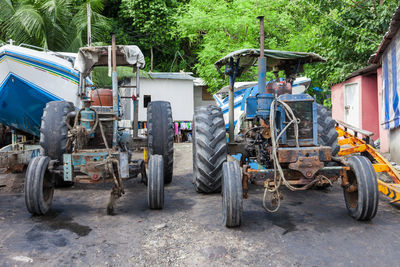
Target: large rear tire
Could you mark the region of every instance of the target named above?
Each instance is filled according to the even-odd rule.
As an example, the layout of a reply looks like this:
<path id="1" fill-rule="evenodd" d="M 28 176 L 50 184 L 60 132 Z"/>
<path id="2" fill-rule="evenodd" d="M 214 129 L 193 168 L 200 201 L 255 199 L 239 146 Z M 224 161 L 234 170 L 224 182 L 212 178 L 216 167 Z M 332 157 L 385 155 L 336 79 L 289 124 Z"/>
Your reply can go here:
<path id="1" fill-rule="evenodd" d="M 170 103 L 165 101 L 153 101 L 148 104 L 147 110 L 147 118 L 148 140 L 149 155 L 163 155 L 164 164 L 164 181 L 167 185 L 172 182 L 173 172 L 173 156 L 174 152 L 173 148 L 174 138 L 174 126 L 172 116 L 172 112 Z"/>
<path id="2" fill-rule="evenodd" d="M 329 112 L 323 105 L 317 104 L 318 122 L 318 143 L 323 146 L 327 146 L 331 147 L 332 151 L 332 156 L 336 156 L 338 153 L 340 149 L 340 147 L 337 140 L 338 136 L 338 134 L 336 130 L 336 124 L 335 120 L 333 120 L 330 113 Z"/>
<path id="3" fill-rule="evenodd" d="M 356 192 L 348 192 L 344 187 L 344 196 L 347 209 L 350 216 L 357 220 L 364 221 L 373 219 L 377 212 L 379 200 L 379 195 L 376 174 L 370 161 L 366 157 L 360 156 L 353 156 L 347 159 L 351 171 L 347 173 L 350 185 L 358 186 Z"/>
<path id="4" fill-rule="evenodd" d="M 222 170 L 223 163 L 226 162 L 227 157 L 226 134 L 225 125 L 221 109 L 215 106 L 210 105 L 196 108 L 194 113 L 193 122 L 193 137 L 192 141 L 193 147 L 193 164 L 194 186 L 196 191 L 202 193 L 212 193 L 221 191 Z"/>
<path id="5" fill-rule="evenodd" d="M 242 184 L 242 175 L 238 162 L 225 162 L 223 165 L 223 195 L 222 204 L 223 224 L 227 227 L 236 227 L 240 226 L 242 218 L 243 195 Z"/>
<path id="6" fill-rule="evenodd" d="M 164 168 L 163 157 L 160 155 L 151 155 L 149 160 L 149 164 L 148 166 L 149 170 L 148 181 L 147 188 L 148 186 L 148 205 L 150 209 L 162 209 L 164 204 Z"/>
<path id="7" fill-rule="evenodd" d="M 52 101 L 47 103 L 44 109 L 41 123 L 40 136 L 41 155 L 46 156 L 54 160 L 58 160 L 59 164 L 62 165 L 63 163 L 63 155 L 66 151 L 66 147 L 68 135 L 67 116 L 70 112 L 74 110 L 74 106 L 71 102 L 61 101 Z M 60 175 L 55 175 L 55 185 L 58 187 L 65 187 L 73 185 L 73 182 L 64 181 L 63 177 Z"/>
<path id="8" fill-rule="evenodd" d="M 53 197 L 54 189 L 54 183 L 52 178 L 52 174 L 47 170 L 50 158 L 46 156 L 39 156 L 30 160 L 26 173 L 25 180 L 25 201 L 27 209 L 31 214 L 36 215 L 44 215 L 50 208 Z"/>

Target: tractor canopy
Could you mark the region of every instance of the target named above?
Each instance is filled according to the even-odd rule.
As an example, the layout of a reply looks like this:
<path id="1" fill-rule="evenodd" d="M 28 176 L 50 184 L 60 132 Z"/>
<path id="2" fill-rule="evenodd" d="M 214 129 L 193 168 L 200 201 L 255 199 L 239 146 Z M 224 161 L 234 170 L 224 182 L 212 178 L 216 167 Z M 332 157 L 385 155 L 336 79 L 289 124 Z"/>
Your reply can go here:
<path id="1" fill-rule="evenodd" d="M 278 70 L 285 70 L 286 74 L 298 73 L 303 72 L 303 65 L 309 63 L 326 62 L 326 59 L 315 53 L 299 52 L 284 51 L 272 50 L 265 49 L 264 54 L 267 60 L 267 71 Z M 260 49 L 240 49 L 229 54 L 214 63 L 218 71 L 220 71 L 221 67 L 231 63 L 239 61 L 238 71 L 237 76 L 238 77 L 245 72 L 251 67 L 256 65 L 257 59 L 260 55 Z"/>
<path id="2" fill-rule="evenodd" d="M 111 57 L 111 46 L 94 46 L 92 47 L 84 47 L 79 49 L 77 58 L 74 65 L 74 69 L 75 69 L 84 75 L 85 77 L 89 75 L 93 68 L 97 66 L 107 66 L 111 69 L 112 60 Z M 145 61 L 144 56 L 139 47 L 135 45 L 116 45 L 116 66 L 136 66 L 143 69 L 145 65 Z"/>

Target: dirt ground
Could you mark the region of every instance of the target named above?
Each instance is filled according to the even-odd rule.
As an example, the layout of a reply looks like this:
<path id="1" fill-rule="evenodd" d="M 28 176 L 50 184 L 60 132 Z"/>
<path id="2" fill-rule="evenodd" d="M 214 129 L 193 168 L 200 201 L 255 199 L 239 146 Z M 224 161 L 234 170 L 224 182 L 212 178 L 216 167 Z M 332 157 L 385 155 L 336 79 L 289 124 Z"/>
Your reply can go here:
<path id="1" fill-rule="evenodd" d="M 259 266 L 398 266 L 400 239 L 400 206 L 392 205 L 381 196 L 377 217 L 372 222 L 358 222 L 347 216 L 341 188 L 337 185 L 326 191 L 311 190 L 304 192 L 290 192 L 285 189 L 281 209 L 276 214 L 267 214 L 261 206 L 262 188 L 250 186 L 249 199 L 244 200 L 243 225 L 237 229 L 226 229 L 221 222 L 221 198 L 219 194 L 205 195 L 195 193 L 191 182 L 192 174 L 191 144 L 176 144 L 175 149 L 174 174 L 173 183 L 165 188 L 165 209 L 157 211 L 147 209 L 146 187 L 137 179 L 126 182 L 126 194 L 119 200 L 115 216 L 107 216 L 105 209 L 110 190 L 110 185 L 87 186 L 77 185 L 71 188 L 56 190 L 51 211 L 45 216 L 40 217 L 32 216 L 26 211 L 22 183 L 24 175 L 0 174 L 0 184 L 7 185 L 0 188 L 0 266 L 192 266 L 241 266 L 246 265 Z"/>

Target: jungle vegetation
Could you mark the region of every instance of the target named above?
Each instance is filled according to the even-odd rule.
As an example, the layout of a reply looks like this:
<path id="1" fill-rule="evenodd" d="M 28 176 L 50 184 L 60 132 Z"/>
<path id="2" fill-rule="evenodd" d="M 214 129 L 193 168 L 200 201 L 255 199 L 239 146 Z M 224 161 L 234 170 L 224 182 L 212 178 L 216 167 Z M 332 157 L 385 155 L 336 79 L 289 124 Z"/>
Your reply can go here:
<path id="1" fill-rule="evenodd" d="M 91 6 L 91 24 L 92 40 L 94 44 L 110 44 L 110 32 L 116 33 L 118 44 L 136 44 L 142 49 L 146 57 L 148 71 L 182 71 L 190 72 L 206 81 L 211 91 L 215 91 L 226 83 L 223 75 L 217 72 L 214 66 L 215 61 L 228 53 L 240 48 L 257 48 L 259 44 L 259 25 L 256 16 L 265 15 L 265 48 L 272 49 L 318 53 L 327 59 L 327 63 L 306 67 L 305 75 L 312 78 L 312 87 L 322 88 L 321 96 L 328 94 L 331 85 L 341 81 L 352 72 L 367 65 L 368 57 L 375 52 L 388 28 L 391 18 L 399 3 L 394 0 L 205 0 L 0 0 L 0 42 L 12 39 L 17 43 L 27 43 L 52 50 L 76 52 L 79 47 L 87 45 L 87 5 Z M 242 76 L 242 80 L 255 80 L 255 72 Z"/>

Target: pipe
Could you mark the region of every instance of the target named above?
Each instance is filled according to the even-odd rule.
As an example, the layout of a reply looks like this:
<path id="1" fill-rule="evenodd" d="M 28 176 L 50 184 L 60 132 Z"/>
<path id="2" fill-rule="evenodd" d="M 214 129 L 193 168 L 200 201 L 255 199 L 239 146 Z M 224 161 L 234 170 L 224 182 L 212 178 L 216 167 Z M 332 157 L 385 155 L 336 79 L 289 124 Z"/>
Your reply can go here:
<path id="1" fill-rule="evenodd" d="M 266 59 L 264 55 L 264 38 L 265 40 L 264 31 L 264 16 L 258 16 L 260 17 L 256 17 L 260 20 L 260 55 L 258 59 L 258 88 L 260 93 L 266 93 Z"/>
<path id="2" fill-rule="evenodd" d="M 229 76 L 229 143 L 234 143 L 234 84 L 233 77 L 231 76 Z"/>
<path id="3" fill-rule="evenodd" d="M 138 137 L 138 99 L 140 96 L 140 80 L 139 76 L 140 76 L 139 70 L 139 66 L 137 64 L 136 71 L 136 94 L 135 99 L 133 102 L 134 105 L 133 110 L 133 137 L 136 138 Z"/>
<path id="4" fill-rule="evenodd" d="M 116 67 L 116 41 L 115 34 L 112 34 L 112 71 L 113 69 L 112 76 L 112 80 L 113 100 L 113 110 L 116 116 L 119 118 L 119 113 L 118 92 L 118 81 Z M 117 146 L 117 139 L 118 121 L 116 118 L 113 123 L 113 137 L 112 146 L 115 147 Z"/>

